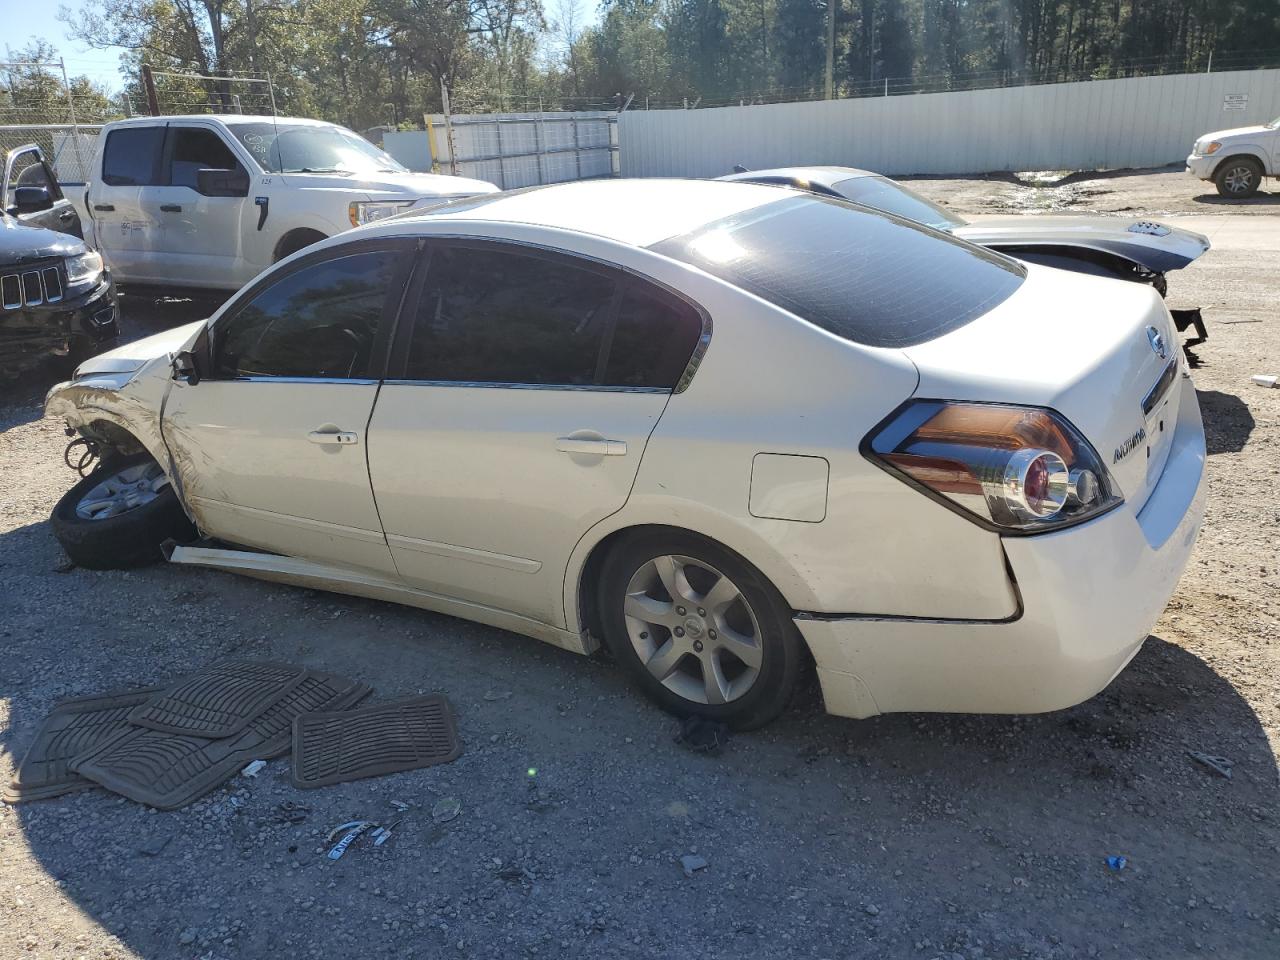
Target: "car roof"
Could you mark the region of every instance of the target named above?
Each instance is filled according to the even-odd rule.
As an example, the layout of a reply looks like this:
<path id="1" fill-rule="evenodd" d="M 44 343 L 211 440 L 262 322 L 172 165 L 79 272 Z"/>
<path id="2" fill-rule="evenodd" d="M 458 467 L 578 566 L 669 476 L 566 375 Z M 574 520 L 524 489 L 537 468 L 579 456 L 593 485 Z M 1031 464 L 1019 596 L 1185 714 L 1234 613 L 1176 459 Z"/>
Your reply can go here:
<path id="1" fill-rule="evenodd" d="M 330 122 L 308 118 L 262 115 L 224 114 L 207 114 L 196 114 L 149 116 L 134 117 L 111 122 L 109 126 L 147 125 L 177 121 L 206 121 L 231 126 L 246 124 L 277 123 L 295 126 L 305 125 L 312 126 L 336 126 Z"/>
<path id="2" fill-rule="evenodd" d="M 778 189 L 769 186 L 688 179 L 609 179 L 579 181 L 475 197 L 420 212 L 410 211 L 394 219 L 397 223 L 459 221 L 527 224 L 592 235 L 644 248 L 674 236 L 688 233 L 711 222 L 779 200 Z"/>
<path id="3" fill-rule="evenodd" d="M 718 179 L 729 181 L 752 181 L 762 177 L 782 177 L 818 183 L 825 186 L 830 186 L 846 179 L 881 176 L 874 172 L 856 168 L 837 166 L 796 166 L 753 170 L 728 175 Z"/>

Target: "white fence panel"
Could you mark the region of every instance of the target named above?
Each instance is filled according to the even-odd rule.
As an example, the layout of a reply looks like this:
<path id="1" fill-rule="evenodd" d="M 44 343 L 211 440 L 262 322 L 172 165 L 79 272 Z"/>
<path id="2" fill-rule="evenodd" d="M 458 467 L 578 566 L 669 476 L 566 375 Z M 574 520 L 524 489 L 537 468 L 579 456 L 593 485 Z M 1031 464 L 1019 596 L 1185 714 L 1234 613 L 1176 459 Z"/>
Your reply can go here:
<path id="1" fill-rule="evenodd" d="M 384 135 L 383 149 L 412 170 L 431 171 L 434 162 L 438 171 L 490 181 L 505 189 L 595 177 L 617 176 L 618 170 L 616 125 L 617 115 L 610 112 L 577 112 L 569 113 L 489 114 L 431 116 L 431 131 L 392 132 Z"/>
<path id="2" fill-rule="evenodd" d="M 1280 116 L 1280 69 L 1190 74 L 929 94 L 688 110 L 632 110 L 621 114 L 617 127 L 622 176 L 721 176 L 740 163 L 752 169 L 803 164 L 827 164 L 860 167 L 892 175 L 971 173 L 1006 170 L 1105 169 L 1158 166 L 1183 160 L 1197 137 L 1210 131 L 1265 122 Z"/>

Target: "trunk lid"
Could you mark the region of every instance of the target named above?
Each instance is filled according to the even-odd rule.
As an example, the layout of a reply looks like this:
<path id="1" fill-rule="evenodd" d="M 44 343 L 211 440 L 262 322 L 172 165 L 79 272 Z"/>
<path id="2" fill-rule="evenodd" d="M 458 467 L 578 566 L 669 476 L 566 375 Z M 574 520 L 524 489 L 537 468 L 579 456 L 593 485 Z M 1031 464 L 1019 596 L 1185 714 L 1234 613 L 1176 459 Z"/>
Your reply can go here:
<path id="1" fill-rule="evenodd" d="M 917 397 L 1024 404 L 1049 407 L 1066 417 L 1090 441 L 1131 508 L 1139 510 L 1158 481 L 1168 455 L 1177 413 L 1179 391 L 1173 388 L 1182 370 L 1178 341 L 1165 304 L 1151 288 L 1136 283 L 1098 278 L 1032 265 L 1020 290 L 989 313 L 944 336 L 904 350 L 921 373 Z"/>

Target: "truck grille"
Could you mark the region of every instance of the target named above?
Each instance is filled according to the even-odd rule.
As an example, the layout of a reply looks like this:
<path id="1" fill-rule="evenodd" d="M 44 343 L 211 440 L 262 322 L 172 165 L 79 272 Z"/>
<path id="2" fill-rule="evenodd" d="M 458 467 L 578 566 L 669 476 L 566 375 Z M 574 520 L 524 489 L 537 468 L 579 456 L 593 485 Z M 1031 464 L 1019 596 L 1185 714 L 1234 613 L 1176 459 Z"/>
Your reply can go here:
<path id="1" fill-rule="evenodd" d="M 7 310 L 57 303 L 63 299 L 63 286 L 59 267 L 50 265 L 12 272 L 6 272 L 0 267 L 0 306 Z"/>

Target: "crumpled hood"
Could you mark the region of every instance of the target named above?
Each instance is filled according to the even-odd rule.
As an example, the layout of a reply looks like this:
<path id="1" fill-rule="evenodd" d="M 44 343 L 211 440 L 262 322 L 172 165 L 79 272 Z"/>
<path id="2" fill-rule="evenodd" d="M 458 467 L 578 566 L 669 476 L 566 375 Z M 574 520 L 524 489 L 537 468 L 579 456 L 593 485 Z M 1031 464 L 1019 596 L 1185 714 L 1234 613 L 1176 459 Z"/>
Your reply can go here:
<path id="1" fill-rule="evenodd" d="M 438 174 L 408 172 L 404 173 L 387 172 L 372 174 L 287 174 L 287 181 L 293 187 L 305 189 L 345 190 L 367 194 L 372 200 L 389 199 L 458 197 L 497 192 L 498 188 L 493 184 L 482 180 Z"/>
<path id="2" fill-rule="evenodd" d="M 1276 132 L 1261 124 L 1247 126 L 1222 130 L 1204 134 L 1197 139 L 1198 143 L 1244 136 L 1251 136 L 1270 135 Z"/>
<path id="3" fill-rule="evenodd" d="M 95 356 L 81 363 L 76 372 L 76 379 L 97 374 L 131 373 L 139 370 L 148 362 L 181 350 L 208 321 L 200 320 L 182 326 L 167 330 Z"/>
<path id="4" fill-rule="evenodd" d="M 56 256 L 72 256 L 85 252 L 86 246 L 80 238 L 44 228 L 27 225 L 7 215 L 0 214 L 0 265 L 13 265 L 27 261 Z"/>

